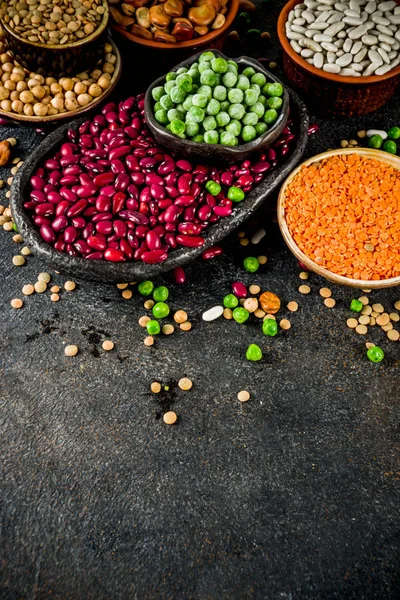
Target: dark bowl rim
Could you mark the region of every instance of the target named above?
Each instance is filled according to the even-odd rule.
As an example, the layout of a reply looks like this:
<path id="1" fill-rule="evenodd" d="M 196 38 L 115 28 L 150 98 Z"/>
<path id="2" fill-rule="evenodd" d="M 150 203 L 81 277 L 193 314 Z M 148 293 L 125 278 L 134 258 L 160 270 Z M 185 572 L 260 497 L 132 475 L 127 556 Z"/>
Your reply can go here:
<path id="1" fill-rule="evenodd" d="M 303 155 L 307 144 L 309 120 L 306 106 L 296 93 L 289 89 L 290 98 L 298 120 L 298 142 L 294 150 L 288 157 L 287 161 L 271 172 L 269 176 L 253 189 L 230 216 L 208 227 L 205 233 L 205 242 L 201 248 L 180 248 L 173 251 L 165 262 L 151 265 L 138 261 L 115 263 L 104 261 L 89 261 L 84 258 L 72 257 L 63 252 L 57 251 L 42 240 L 28 213 L 23 206 L 26 186 L 32 173 L 49 153 L 60 143 L 68 129 L 78 127 L 85 119 L 81 118 L 61 126 L 51 133 L 45 139 L 30 155 L 14 178 L 11 189 L 10 204 L 14 220 L 25 242 L 32 251 L 49 263 L 56 269 L 87 280 L 110 282 L 136 281 L 154 277 L 190 262 L 228 235 L 262 205 L 266 199 L 292 171 Z M 272 187 L 268 186 L 272 178 Z M 262 190 L 263 183 L 267 189 Z"/>
<path id="2" fill-rule="evenodd" d="M 146 121 L 150 129 L 160 137 L 172 143 L 181 140 L 182 147 L 186 148 L 191 155 L 195 156 L 197 151 L 201 148 L 207 149 L 216 153 L 221 152 L 226 155 L 230 154 L 233 158 L 238 155 L 255 152 L 267 143 L 267 138 L 274 136 L 279 129 L 283 130 L 287 122 L 289 111 L 289 96 L 287 92 L 286 87 L 276 76 L 271 73 L 257 60 L 247 56 L 242 56 L 234 58 L 229 57 L 219 50 L 214 48 L 207 49 L 225 60 L 233 60 L 239 63 L 243 63 L 261 70 L 265 76 L 266 75 L 275 83 L 281 84 L 284 90 L 281 111 L 277 120 L 272 127 L 259 137 L 247 143 L 232 147 L 219 144 L 207 144 L 203 142 L 193 142 L 189 140 L 179 138 L 168 131 L 156 121 L 152 111 L 152 105 L 153 99 L 151 95 L 153 89 L 161 84 L 167 75 L 161 76 L 151 83 L 146 92 L 145 99 L 145 115 Z M 175 71 L 182 67 L 194 63 L 203 54 L 202 50 L 189 58 L 182 61 L 173 67 L 170 71 Z M 213 155 L 213 160 L 217 157 Z"/>
<path id="3" fill-rule="evenodd" d="M 215 40 L 228 30 L 239 12 L 239 4 L 240 0 L 230 0 L 231 7 L 228 11 L 224 25 L 220 28 L 212 31 L 202 36 L 173 44 L 169 44 L 141 38 L 118 26 L 113 20 L 110 16 L 110 27 L 126 39 L 145 47 L 154 49 L 177 50 L 196 48 L 197 46 L 204 45 Z"/>
<path id="4" fill-rule="evenodd" d="M 53 51 L 62 51 L 70 48 L 74 49 L 96 40 L 99 37 L 106 31 L 108 24 L 110 14 L 109 13 L 109 6 L 107 0 L 103 0 L 102 5 L 105 9 L 102 20 L 96 30 L 90 35 L 75 42 L 68 43 L 63 45 L 59 44 L 49 45 L 36 42 L 32 42 L 16 33 L 1 17 L 0 22 L 1 26 L 5 29 L 8 35 L 10 35 L 24 45 L 34 47 L 46 51 L 46 50 Z"/>
<path id="5" fill-rule="evenodd" d="M 363 87 L 369 84 L 377 84 L 400 75 L 400 65 L 383 75 L 379 76 L 355 77 L 339 75 L 328 73 L 309 64 L 293 50 L 285 33 L 285 26 L 289 12 L 293 7 L 302 2 L 302 0 L 289 0 L 282 9 L 279 15 L 277 23 L 277 33 L 279 41 L 285 53 L 299 66 L 309 73 L 319 78 L 328 80 L 335 83 L 345 85 Z M 400 5 L 400 0 L 395 1 Z"/>

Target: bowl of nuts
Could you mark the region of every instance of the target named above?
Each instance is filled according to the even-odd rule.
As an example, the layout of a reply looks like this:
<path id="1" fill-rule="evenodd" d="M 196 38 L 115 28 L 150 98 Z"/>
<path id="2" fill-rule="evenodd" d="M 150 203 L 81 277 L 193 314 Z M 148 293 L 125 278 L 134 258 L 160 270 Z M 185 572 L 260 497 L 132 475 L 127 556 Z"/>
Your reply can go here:
<path id="1" fill-rule="evenodd" d="M 192 51 L 210 46 L 218 47 L 218 42 L 222 43 L 223 35 L 232 24 L 238 12 L 239 0 L 193 0 L 171 0 L 155 2 L 148 0 L 128 0 L 120 2 L 118 0 L 110 3 L 111 22 L 113 29 L 127 39 L 148 48 L 169 50 L 178 49 L 184 49 Z"/>
<path id="2" fill-rule="evenodd" d="M 62 8 L 58 0 L 30 1 L 9 0 L 1 2 L 0 13 L 2 33 L 7 49 L 18 63 L 28 70 L 47 76 L 67 76 L 93 68 L 101 57 L 104 44 L 106 40 L 109 14 L 108 3 L 104 0 L 64 0 Z"/>
<path id="3" fill-rule="evenodd" d="M 29 72 L 15 62 L 9 52 L 6 52 L 4 43 L 0 40 L 0 116 L 6 119 L 41 124 L 76 117 L 94 108 L 110 94 L 118 82 L 121 72 L 121 60 L 119 52 L 114 43 L 108 40 L 102 47 L 102 53 L 99 63 L 90 71 L 77 71 L 69 77 L 52 77 L 36 72 Z"/>

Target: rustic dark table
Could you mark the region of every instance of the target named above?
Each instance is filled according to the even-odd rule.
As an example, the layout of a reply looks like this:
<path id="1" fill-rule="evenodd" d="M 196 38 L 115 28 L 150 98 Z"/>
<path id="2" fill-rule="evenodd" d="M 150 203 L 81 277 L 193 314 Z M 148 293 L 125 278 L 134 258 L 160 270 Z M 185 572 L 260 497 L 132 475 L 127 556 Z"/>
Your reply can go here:
<path id="1" fill-rule="evenodd" d="M 0 290 L 2 313 L 0 324 L 2 467 L 1 597 L 7 600 L 56 599 L 62 600 L 301 599 L 393 599 L 400 594 L 399 561 L 399 347 L 374 327 L 367 338 L 383 346 L 387 356 L 382 364 L 371 364 L 366 358 L 365 338 L 346 328 L 349 300 L 359 293 L 331 285 L 337 304 L 333 310 L 325 308 L 318 292 L 324 281 L 311 275 L 311 295 L 299 295 L 298 265 L 283 243 L 267 208 L 247 230 L 267 223 L 268 235 L 256 249 L 239 246 L 236 234 L 225 242 L 226 254 L 209 263 L 198 261 L 187 268 L 188 284 L 178 287 L 169 276 L 158 280 L 170 285 L 172 309 L 186 309 L 194 329 L 159 338 L 154 348 L 143 347 L 143 332 L 136 320 L 145 312 L 139 295 L 124 301 L 115 286 L 78 281 L 76 292 L 65 292 L 57 305 L 46 294 L 27 297 L 23 311 L 12 310 L 10 300 L 21 295 L 22 284 L 35 281 L 39 271 L 50 270 L 54 283 L 63 283 L 68 276 L 58 275 L 32 255 L 23 268 L 13 267 L 11 260 L 17 249 L 10 234 L 0 230 L 2 284 Z M 258 323 L 242 326 L 223 320 L 208 324 L 201 320 L 202 311 L 220 302 L 235 278 L 276 292 L 284 302 L 299 301 L 299 311 L 291 315 L 292 329 L 271 340 L 262 337 Z M 306 155 L 313 155 L 370 126 L 381 128 L 400 123 L 400 96 L 373 115 L 345 120 L 317 120 L 322 129 L 309 141 Z M 1 138 L 13 135 L 19 139 L 18 155 L 25 158 L 42 138 L 31 129 L 2 127 Z M 244 255 L 267 253 L 269 261 L 256 275 L 247 274 L 240 265 Z M 399 288 L 369 294 L 371 299 L 389 309 L 400 296 Z M 263 6 L 263 24 L 272 32 L 282 0 Z M 262 363 L 248 363 L 243 356 L 250 342 L 259 342 L 265 351 Z M 156 397 L 148 388 L 154 379 L 169 385 L 171 390 Z M 167 427 L 161 415 L 170 408 L 180 416 L 177 426 Z M 178 390 L 177 381 L 185 375 L 195 382 L 190 393 Z M 75 343 L 81 350 L 75 358 L 64 357 L 64 344 Z M 235 397 L 241 388 L 251 391 L 251 400 L 242 406 Z M 101 340 L 114 339 L 115 350 L 107 354 L 101 350 Z M 269 58 L 279 60 L 276 43 L 264 51 Z M 3 168 L 0 177 L 10 176 Z"/>

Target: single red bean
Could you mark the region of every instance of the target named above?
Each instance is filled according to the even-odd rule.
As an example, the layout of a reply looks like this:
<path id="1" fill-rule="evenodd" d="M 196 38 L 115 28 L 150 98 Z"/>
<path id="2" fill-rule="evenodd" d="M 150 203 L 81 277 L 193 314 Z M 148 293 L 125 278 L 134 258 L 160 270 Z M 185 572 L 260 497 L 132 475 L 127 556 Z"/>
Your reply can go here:
<path id="1" fill-rule="evenodd" d="M 102 260 L 103 258 L 103 252 L 97 251 L 87 254 L 85 258 L 91 260 Z"/>
<path id="2" fill-rule="evenodd" d="M 166 233 L 165 237 L 165 241 L 168 246 L 173 249 L 177 248 L 177 243 L 175 237 L 172 233 L 168 232 L 170 233 Z"/>
<path id="3" fill-rule="evenodd" d="M 73 246 L 80 254 L 85 255 L 90 254 L 91 250 L 87 243 L 84 239 L 79 239 L 74 242 Z"/>
<path id="4" fill-rule="evenodd" d="M 270 163 L 263 161 L 264 162 L 259 162 L 254 164 L 251 168 L 251 171 L 254 173 L 258 174 L 262 174 L 269 170 L 270 168 Z"/>
<path id="5" fill-rule="evenodd" d="M 319 126 L 316 124 L 311 124 L 308 130 L 308 135 L 311 135 L 315 133 L 319 130 Z"/>
<path id="6" fill-rule="evenodd" d="M 155 173 L 151 172 L 152 173 L 147 173 L 145 177 L 145 181 L 147 186 L 156 185 L 164 186 L 164 179 Z"/>
<path id="7" fill-rule="evenodd" d="M 184 223 L 179 223 L 178 227 L 178 231 L 183 234 L 190 235 L 196 235 L 200 234 L 202 229 L 200 225 L 188 222 L 182 222 Z"/>
<path id="8" fill-rule="evenodd" d="M 44 202 L 46 203 L 41 203 L 36 205 L 35 212 L 36 214 L 42 216 L 49 216 L 53 215 L 55 210 L 54 205 L 48 202 Z"/>
<path id="9" fill-rule="evenodd" d="M 82 234 L 82 236 L 86 241 L 88 237 L 94 235 L 96 231 L 95 225 L 94 224 L 90 222 L 91 223 L 87 223 L 83 229 Z"/>
<path id="10" fill-rule="evenodd" d="M 118 238 L 122 238 L 126 237 L 128 230 L 126 223 L 123 221 L 118 219 L 113 222 L 113 229 L 115 233 L 115 234 Z"/>
<path id="11" fill-rule="evenodd" d="M 96 210 L 99 212 L 109 212 L 111 207 L 111 200 L 110 198 L 106 196 L 101 195 L 97 197 L 95 204 Z"/>
<path id="12" fill-rule="evenodd" d="M 150 187 L 150 193 L 153 198 L 157 200 L 160 200 L 164 199 L 165 195 L 165 191 L 163 186 L 158 184 L 152 184 Z"/>
<path id="13" fill-rule="evenodd" d="M 125 261 L 125 257 L 123 252 L 122 251 L 115 248 L 109 247 L 104 252 L 104 259 L 113 262 L 121 262 Z"/>
<path id="14" fill-rule="evenodd" d="M 231 207 L 229 206 L 219 206 L 217 205 L 213 207 L 213 213 L 219 217 L 224 217 L 229 216 L 233 212 Z"/>
<path id="15" fill-rule="evenodd" d="M 93 185 L 81 185 L 77 190 L 77 194 L 79 198 L 84 198 L 86 199 L 93 195 L 97 193 L 97 188 L 96 186 L 92 184 Z"/>
<path id="16" fill-rule="evenodd" d="M 113 226 L 112 221 L 104 220 L 96 222 L 96 231 L 101 234 L 105 235 L 109 235 L 113 230 Z"/>
<path id="17" fill-rule="evenodd" d="M 148 215 L 150 211 L 149 208 L 148 204 L 145 202 L 140 202 L 139 205 L 139 212 L 144 215 Z"/>
<path id="18" fill-rule="evenodd" d="M 254 180 L 252 175 L 248 174 L 244 175 L 241 175 L 237 181 L 237 184 L 235 185 L 244 186 L 250 185 L 252 184 Z"/>
<path id="19" fill-rule="evenodd" d="M 193 167 L 191 163 L 187 160 L 183 159 L 181 159 L 176 162 L 176 166 L 181 170 L 184 171 L 189 172 L 193 171 Z"/>
<path id="20" fill-rule="evenodd" d="M 198 209 L 197 214 L 201 221 L 207 221 L 211 215 L 212 213 L 212 208 L 207 204 L 203 205 Z"/>
<path id="21" fill-rule="evenodd" d="M 66 200 L 70 202 L 74 202 L 77 200 L 77 196 L 73 191 L 66 187 L 64 187 L 59 190 L 61 196 Z"/>
<path id="22" fill-rule="evenodd" d="M 199 236 L 192 236 L 181 234 L 176 235 L 176 240 L 178 244 L 187 247 L 200 247 L 204 244 L 205 240 L 203 237 Z"/>
<path id="23" fill-rule="evenodd" d="M 51 225 L 52 229 L 57 232 L 60 232 L 64 230 L 68 225 L 68 219 L 64 216 L 57 216 L 53 221 Z"/>
<path id="24" fill-rule="evenodd" d="M 29 210 L 34 210 L 37 205 L 37 203 L 31 200 L 24 203 L 23 207 Z"/>
<path id="25" fill-rule="evenodd" d="M 47 159 L 44 164 L 45 168 L 50 171 L 57 170 L 60 168 L 60 164 L 58 160 L 54 158 L 49 158 L 51 159 Z"/>
<path id="26" fill-rule="evenodd" d="M 159 249 L 161 245 L 161 241 L 159 236 L 153 231 L 148 231 L 146 235 L 146 243 L 150 251 Z"/>
<path id="27" fill-rule="evenodd" d="M 78 229 L 82 229 L 84 228 L 86 224 L 86 220 L 82 216 L 78 216 L 71 219 L 71 221 L 72 225 Z"/>
<path id="28" fill-rule="evenodd" d="M 133 249 L 137 249 L 139 246 L 139 241 L 137 237 L 133 232 L 134 231 L 128 231 L 127 236 L 127 238 L 128 242 Z"/>
<path id="29" fill-rule="evenodd" d="M 184 212 L 183 213 L 183 221 L 187 222 L 191 222 L 194 221 L 195 217 L 196 210 L 196 206 L 192 205 L 192 206 L 185 208 Z"/>
<path id="30" fill-rule="evenodd" d="M 60 216 L 65 215 L 66 212 L 71 205 L 67 200 L 62 200 L 56 207 L 56 208 L 55 212 L 56 216 Z"/>
<path id="31" fill-rule="evenodd" d="M 62 173 L 59 171 L 52 171 L 49 175 L 48 180 L 49 184 L 53 186 L 57 186 L 60 181 L 62 177 Z M 46 184 L 43 189 L 46 191 L 46 186 L 47 188 Z M 76 165 L 73 166 L 76 167 Z"/>
<path id="32" fill-rule="evenodd" d="M 234 179 L 233 173 L 232 173 L 228 171 L 226 172 L 224 172 L 221 176 L 221 184 L 231 187 Z"/>
<path id="33" fill-rule="evenodd" d="M 47 198 L 46 199 L 46 194 L 42 191 L 37 190 L 33 190 L 30 194 L 30 198 L 36 202 L 46 202 Z"/>
<path id="34" fill-rule="evenodd" d="M 146 225 L 148 222 L 148 217 L 144 215 L 137 211 L 131 210 L 122 210 L 124 211 L 120 211 L 119 215 L 122 219 L 126 219 L 133 222 L 134 223 L 140 225 Z"/>
<path id="35" fill-rule="evenodd" d="M 171 186 L 176 186 L 176 185 L 179 175 L 180 174 L 176 171 L 169 173 L 164 179 L 166 185 Z"/>
<path id="36" fill-rule="evenodd" d="M 117 135 L 114 132 L 114 136 L 111 140 L 108 146 L 109 150 L 123 146 L 127 144 L 127 141 L 124 132 L 121 132 L 121 134 Z M 114 159 L 117 160 L 119 159 Z"/>
<path id="37" fill-rule="evenodd" d="M 194 176 L 194 182 L 201 184 L 205 183 L 208 179 L 208 178 L 207 174 L 203 173 L 199 173 Z"/>
<path id="38" fill-rule="evenodd" d="M 179 194 L 177 189 L 176 188 L 172 186 L 166 185 L 165 187 L 165 191 L 169 197 L 173 199 L 177 198 Z"/>
<path id="39" fill-rule="evenodd" d="M 71 186 L 75 184 L 79 183 L 79 179 L 77 176 L 73 175 L 66 175 L 62 177 L 61 177 L 59 181 L 60 184 L 63 185 L 67 186 Z"/>
<path id="40" fill-rule="evenodd" d="M 48 218 L 43 216 L 37 215 L 36 215 L 33 220 L 35 224 L 39 227 L 40 227 L 43 225 L 51 226 L 51 219 Z"/>
<path id="41" fill-rule="evenodd" d="M 94 235 L 88 237 L 86 241 L 88 246 L 94 250 L 104 251 L 107 247 L 107 243 L 106 243 L 105 239 L 103 239 Z"/>
<path id="42" fill-rule="evenodd" d="M 128 198 L 125 203 L 125 205 L 126 209 L 131 210 L 137 211 L 139 208 L 139 204 L 137 200 L 133 198 Z"/>
<path id="43" fill-rule="evenodd" d="M 184 269 L 181 267 L 175 267 L 174 272 L 174 278 L 176 283 L 179 284 L 184 284 L 186 281 L 186 275 Z"/>
<path id="44" fill-rule="evenodd" d="M 185 175 L 180 176 L 177 182 L 178 191 L 180 195 L 190 195 L 191 191 L 192 175 L 188 173 L 183 174 Z"/>
<path id="45" fill-rule="evenodd" d="M 74 257 L 79 257 L 79 255 L 78 251 L 74 248 L 72 244 L 67 244 L 65 249 L 66 249 L 67 254 Z"/>
<path id="46" fill-rule="evenodd" d="M 207 260 L 211 259 L 223 253 L 223 249 L 219 246 L 213 246 L 208 249 L 202 253 L 201 257 L 203 258 L 201 259 Z"/>
<path id="47" fill-rule="evenodd" d="M 232 283 L 232 288 L 233 292 L 237 297 L 242 298 L 246 298 L 248 294 L 246 286 L 241 282 L 237 281 Z"/>
<path id="48" fill-rule="evenodd" d="M 146 225 L 138 225 L 135 230 L 136 236 L 141 239 L 144 239 L 149 229 Z"/>
<path id="49" fill-rule="evenodd" d="M 107 213 L 96 213 L 92 218 L 92 222 L 96 223 L 98 222 L 111 220 L 112 218 L 112 214 L 109 212 L 105 212 Z"/>
<path id="50" fill-rule="evenodd" d="M 142 252 L 141 257 L 142 261 L 148 264 L 154 264 L 162 262 L 166 260 L 167 258 L 167 252 L 163 250 L 154 250 L 150 251 Z"/>
<path id="51" fill-rule="evenodd" d="M 168 198 L 161 200 L 158 202 L 158 207 L 161 209 L 159 210 L 163 210 L 167 208 L 168 208 L 168 206 L 172 205 L 172 200 Z"/>
<path id="52" fill-rule="evenodd" d="M 161 175 L 166 175 L 172 172 L 175 168 L 175 164 L 173 160 L 165 160 L 165 161 L 161 163 L 158 167 L 157 172 Z"/>
<path id="53" fill-rule="evenodd" d="M 182 196 L 179 196 L 174 202 L 175 206 L 185 207 L 190 206 L 194 204 L 196 200 L 195 200 L 194 196 L 186 195 Z"/>
<path id="54" fill-rule="evenodd" d="M 163 214 L 164 221 L 167 223 L 172 223 L 176 221 L 181 213 L 182 213 L 182 208 L 179 207 L 175 205 L 172 205 L 167 208 Z"/>
<path id="55" fill-rule="evenodd" d="M 77 164 L 79 163 L 81 159 L 79 155 L 75 155 L 71 154 L 70 155 L 66 155 L 61 157 L 60 162 L 60 166 L 64 168 L 70 165 Z"/>
<path id="56" fill-rule="evenodd" d="M 88 204 L 88 201 L 83 198 L 79 200 L 69 208 L 66 214 L 69 218 L 75 217 L 77 216 L 84 211 Z"/>
<path id="57" fill-rule="evenodd" d="M 41 236 L 44 240 L 45 241 L 50 244 L 54 244 L 56 241 L 56 235 L 52 228 L 50 226 L 46 224 L 42 224 L 40 227 L 40 232 Z"/>
<path id="58" fill-rule="evenodd" d="M 96 206 L 91 205 L 87 207 L 83 213 L 83 216 L 86 217 L 91 217 L 98 213 L 97 212 Z"/>
<path id="59" fill-rule="evenodd" d="M 54 244 L 54 249 L 58 250 L 56 251 L 64 252 L 66 247 L 66 243 L 61 240 L 57 240 Z"/>
<path id="60" fill-rule="evenodd" d="M 113 183 L 115 179 L 115 173 L 111 172 L 106 172 L 100 174 L 95 177 L 94 176 L 93 182 L 97 187 L 102 188 L 102 187 Z"/>
<path id="61" fill-rule="evenodd" d="M 130 184 L 130 178 L 128 174 L 124 173 L 121 173 L 117 175 L 114 186 L 115 186 L 115 190 L 118 192 L 122 192 L 126 190 Z"/>
<path id="62" fill-rule="evenodd" d="M 124 128 L 124 131 L 131 140 L 133 140 L 137 138 L 138 136 L 138 131 L 136 130 L 131 126 L 128 126 Z"/>
<path id="63" fill-rule="evenodd" d="M 119 243 L 119 245 L 120 249 L 128 260 L 132 260 L 134 256 L 134 251 L 126 239 L 121 239 Z"/>
<path id="64" fill-rule="evenodd" d="M 61 145 L 60 152 L 62 156 L 71 155 L 78 149 L 77 145 L 73 143 L 65 143 Z"/>
<path id="65" fill-rule="evenodd" d="M 119 213 L 123 208 L 125 204 L 126 198 L 126 194 L 122 192 L 118 192 L 113 196 L 112 203 L 112 212 L 115 214 Z M 126 207 L 129 208 L 133 208 L 131 207 Z"/>
<path id="66" fill-rule="evenodd" d="M 123 162 L 119 159 L 115 159 L 110 162 L 112 172 L 116 174 L 125 173 L 126 173 L 126 168 Z"/>

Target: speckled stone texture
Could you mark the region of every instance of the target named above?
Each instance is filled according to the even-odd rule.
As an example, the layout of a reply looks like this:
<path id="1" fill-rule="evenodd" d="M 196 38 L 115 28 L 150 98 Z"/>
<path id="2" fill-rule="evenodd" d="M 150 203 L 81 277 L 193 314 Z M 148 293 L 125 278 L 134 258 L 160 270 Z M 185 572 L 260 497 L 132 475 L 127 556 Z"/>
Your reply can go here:
<path id="1" fill-rule="evenodd" d="M 172 309 L 184 308 L 193 324 L 193 330 L 160 337 L 153 348 L 143 347 L 144 332 L 136 322 L 145 311 L 140 296 L 125 302 L 115 286 L 79 281 L 75 292 L 63 292 L 57 305 L 50 302 L 49 293 L 27 297 L 24 308 L 17 312 L 8 305 L 26 282 L 33 282 L 45 265 L 32 255 L 23 268 L 12 267 L 11 258 L 18 251 L 11 234 L 0 230 L 1 294 L 0 346 L 1 448 L 1 598 L 8 600 L 304 600 L 383 600 L 399 598 L 399 477 L 398 448 L 400 348 L 375 327 L 364 337 L 345 327 L 352 290 L 331 286 L 337 307 L 327 310 L 317 290 L 327 283 L 312 275 L 310 296 L 300 296 L 297 264 L 284 245 L 267 209 L 245 228 L 248 232 L 266 223 L 269 233 L 259 246 L 242 248 L 233 233 L 225 245 L 226 254 L 209 263 L 197 261 L 187 268 L 187 286 L 170 285 Z M 257 284 L 280 295 L 284 307 L 290 299 L 299 302 L 299 312 L 290 315 L 284 308 L 280 314 L 291 319 L 292 328 L 273 339 L 263 337 L 258 323 L 202 322 L 201 312 L 221 301 L 235 279 Z M 355 135 L 358 129 L 400 124 L 400 95 L 376 114 L 357 119 L 320 122 L 321 131 L 309 140 L 308 157 Z M 2 138 L 14 134 L 19 140 L 18 155 L 26 158 L 41 138 L 29 129 L 1 128 Z M 268 254 L 268 264 L 252 276 L 240 267 L 244 255 Z M 382 364 L 370 364 L 364 352 L 367 339 L 380 344 L 387 354 Z M 399 288 L 368 294 L 389 309 L 400 296 Z M 248 344 L 256 342 L 264 349 L 264 360 L 251 364 L 243 358 Z M 271 32 L 281 1 L 264 5 L 265 19 Z M 161 414 L 171 408 L 180 416 L 176 427 L 167 427 Z M 169 385 L 171 390 L 156 396 L 148 389 L 154 379 Z M 63 348 L 66 343 L 76 343 L 81 350 L 75 358 L 65 358 Z M 185 375 L 195 382 L 190 392 L 180 391 L 176 382 Z M 235 397 L 240 389 L 249 389 L 251 400 L 242 406 Z M 113 339 L 116 348 L 108 354 L 100 348 L 103 339 Z M 52 273 L 54 283 L 64 283 L 66 277 Z M 278 54 L 267 49 L 268 58 Z"/>

